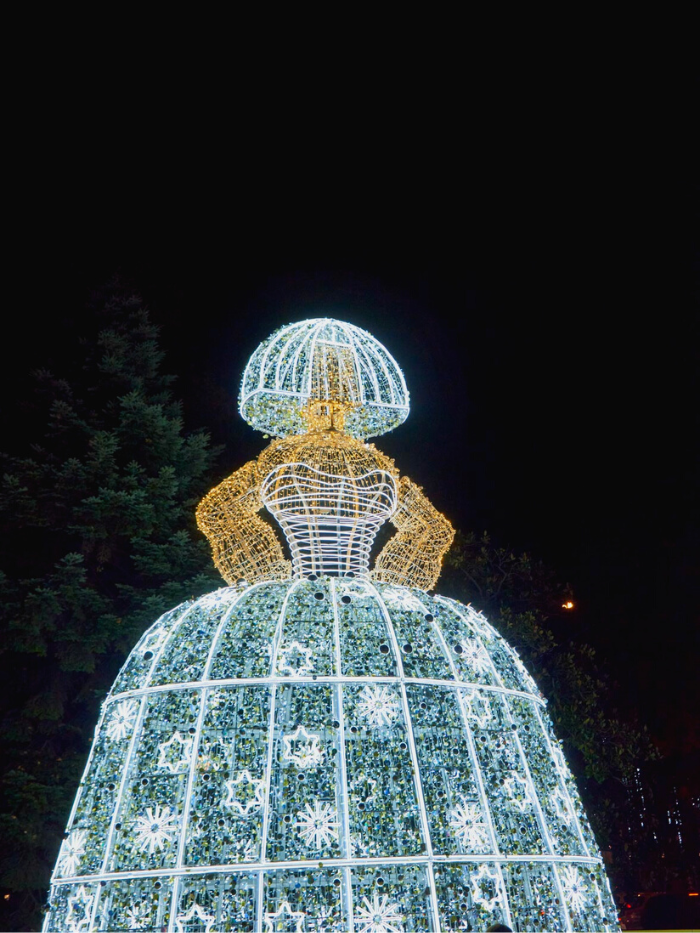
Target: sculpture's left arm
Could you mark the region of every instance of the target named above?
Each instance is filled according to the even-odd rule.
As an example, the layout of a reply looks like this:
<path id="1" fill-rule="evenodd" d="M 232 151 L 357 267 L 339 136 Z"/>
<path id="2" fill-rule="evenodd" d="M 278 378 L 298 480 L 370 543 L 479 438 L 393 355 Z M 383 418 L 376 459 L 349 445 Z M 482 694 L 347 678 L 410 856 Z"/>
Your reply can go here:
<path id="1" fill-rule="evenodd" d="M 426 590 L 434 588 L 440 573 L 442 560 L 453 540 L 455 532 L 449 521 L 439 513 L 424 495 L 421 489 L 406 477 L 402 477 L 399 484 L 399 506 L 390 521 L 398 530 L 378 555 L 372 575 L 377 581 L 422 588 Z"/>

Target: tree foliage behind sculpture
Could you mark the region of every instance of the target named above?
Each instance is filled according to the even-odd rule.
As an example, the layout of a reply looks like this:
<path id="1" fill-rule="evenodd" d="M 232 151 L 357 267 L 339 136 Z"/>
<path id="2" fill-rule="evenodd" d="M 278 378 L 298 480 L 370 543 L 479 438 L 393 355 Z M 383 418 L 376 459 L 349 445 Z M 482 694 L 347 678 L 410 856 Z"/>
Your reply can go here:
<path id="1" fill-rule="evenodd" d="M 194 507 L 210 484 L 214 451 L 205 432 L 185 433 L 180 403 L 172 395 L 172 377 L 163 375 L 158 333 L 140 299 L 116 279 L 85 314 L 79 351 L 63 360 L 64 373 L 36 372 L 34 396 L 26 416 L 43 426 L 28 454 L 4 457 L 0 509 L 4 545 L 0 575 L 0 675 L 2 763 L 0 767 L 0 837 L 0 887 L 11 896 L 0 902 L 8 928 L 35 928 L 53 864 L 92 735 L 100 701 L 123 660 L 145 627 L 169 607 L 222 585 L 194 523 Z"/>
<path id="2" fill-rule="evenodd" d="M 480 538 L 473 534 L 459 534 L 447 557 L 442 589 L 480 609 L 520 655 L 546 698 L 558 737 L 564 742 L 566 757 L 577 776 L 582 797 L 604 855 L 609 858 L 609 845 L 619 858 L 609 868 L 619 886 L 633 885 L 646 857 L 641 842 L 633 852 L 628 827 L 639 825 L 634 792 L 640 765 L 659 757 L 646 729 L 638 723 L 633 711 L 615 708 L 614 682 L 610 671 L 591 646 L 571 632 L 563 617 L 562 604 L 571 594 L 568 587 L 558 583 L 551 568 L 525 554 L 494 545 L 486 533 Z"/>

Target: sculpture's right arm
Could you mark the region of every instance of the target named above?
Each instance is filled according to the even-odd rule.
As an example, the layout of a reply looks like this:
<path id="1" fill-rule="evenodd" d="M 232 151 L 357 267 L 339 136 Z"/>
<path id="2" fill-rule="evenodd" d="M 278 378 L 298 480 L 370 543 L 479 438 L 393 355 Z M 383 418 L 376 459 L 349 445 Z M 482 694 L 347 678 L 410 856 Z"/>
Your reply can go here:
<path id="1" fill-rule="evenodd" d="M 236 471 L 208 493 L 198 506 L 196 514 L 198 526 L 208 539 L 212 548 L 214 564 L 230 586 L 243 579 L 249 584 L 271 580 L 285 580 L 291 577 L 290 563 L 284 559 L 281 545 L 272 528 L 256 515 L 263 507 L 256 475 L 256 463 L 252 461 Z"/>

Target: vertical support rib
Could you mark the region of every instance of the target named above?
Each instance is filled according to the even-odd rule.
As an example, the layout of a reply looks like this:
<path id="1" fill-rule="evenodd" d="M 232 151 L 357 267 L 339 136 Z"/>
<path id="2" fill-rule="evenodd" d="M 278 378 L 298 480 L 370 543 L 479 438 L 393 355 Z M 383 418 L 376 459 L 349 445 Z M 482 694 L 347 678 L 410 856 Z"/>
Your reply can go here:
<path id="1" fill-rule="evenodd" d="M 277 686 L 272 684 L 270 702 L 270 721 L 266 765 L 266 778 L 263 811 L 263 822 L 261 838 L 260 859 L 261 866 L 267 865 L 266 854 L 267 839 L 269 828 L 269 805 L 273 758 L 275 729 L 276 701 Z M 272 645 L 270 673 L 274 677 L 278 650 L 281 640 L 287 606 L 290 596 L 299 585 L 300 581 L 296 581 L 289 587 L 282 606 Z M 255 924 L 256 933 L 262 933 L 263 911 L 263 901 L 265 872 L 261 871 L 258 876 L 257 906 Z"/>
<path id="2" fill-rule="evenodd" d="M 210 690 L 201 687 L 199 691 L 199 710 L 191 752 L 191 758 L 188 770 L 188 775 L 182 814 L 176 861 L 176 868 L 183 868 L 187 837 L 192 791 L 195 777 L 202 731 L 207 705 L 207 700 Z M 229 608 L 224 613 L 211 642 L 202 676 L 203 681 L 208 680 L 211 666 L 223 631 L 240 600 L 249 591 L 246 589 L 239 593 Z M 176 917 L 181 882 L 178 878 L 173 886 L 169 926 L 169 931 L 175 930 Z"/>
<path id="3" fill-rule="evenodd" d="M 129 778 L 137 741 L 140 736 L 143 721 L 149 698 L 149 694 L 145 693 L 141 700 L 138 713 L 125 759 L 114 808 L 105 845 L 105 849 L 101 872 L 107 871 L 107 867 L 112 853 L 116 825 L 121 810 L 123 797 L 126 785 Z M 194 607 L 189 607 L 182 614 L 167 637 L 164 638 L 153 658 L 148 674 L 144 680 L 144 687 L 148 685 L 167 645 Z M 93 904 L 90 925 L 90 930 L 94 925 L 102 889 L 98 886 Z"/>
<path id="4" fill-rule="evenodd" d="M 339 741 L 340 763 L 339 769 L 343 847 L 343 857 L 352 858 L 352 847 L 350 841 L 349 797 L 346 758 L 343 695 L 342 658 L 341 653 L 339 623 L 337 608 L 337 592 L 336 581 L 331 578 L 331 592 L 334 620 L 334 636 L 337 674 L 341 682 L 335 685 L 336 702 L 339 727 Z M 353 900 L 350 869 L 346 867 L 343 871 L 344 877 L 344 894 L 348 927 L 350 931 L 354 930 Z"/>
<path id="5" fill-rule="evenodd" d="M 498 842 L 483 781 L 483 777 L 467 712 L 464 705 L 464 690 L 458 690 L 458 699 L 465 727 L 470 753 L 476 766 L 475 772 L 481 800 L 486 813 L 494 853 L 499 854 Z M 499 860 L 495 865 L 503 895 L 504 909 L 507 925 L 512 927 L 512 919 L 506 886 L 501 863 Z M 503 689 L 503 684 L 496 670 L 489 653 L 484 647 L 479 636 L 477 635 L 482 648 L 488 658 L 495 683 Z M 468 624 L 463 615 L 452 601 L 447 601 L 437 596 L 435 601 L 446 602 L 467 627 Z M 446 643 L 435 620 L 435 625 L 449 658 L 450 664 L 456 674 L 456 666 L 451 655 L 447 649 Z"/>
<path id="6" fill-rule="evenodd" d="M 576 826 L 578 836 L 585 856 L 589 857 L 591 854 L 582 833 L 581 826 L 571 797 L 568 788 L 565 775 L 555 754 L 546 729 L 543 722 L 538 708 L 538 704 L 533 703 L 533 708 L 550 754 L 550 758 L 554 763 L 560 782 L 563 787 L 567 802 L 574 822 Z"/>
<path id="7" fill-rule="evenodd" d="M 414 773 L 414 779 L 426 849 L 428 861 L 427 870 L 435 929 L 436 933 L 440 933 L 441 925 L 433 868 L 433 851 L 421 778 L 405 684 L 405 677 L 400 650 L 390 615 L 380 593 L 372 584 L 368 583 L 374 593 L 383 615 L 392 644 L 396 659 L 400 691 L 408 741 Z"/>
<path id="8" fill-rule="evenodd" d="M 486 818 L 486 822 L 493 853 L 498 856 L 500 851 L 482 776 L 480 763 L 478 759 L 474 740 L 466 709 L 464 705 L 464 691 L 458 688 L 456 692 L 457 703 L 464 727 L 470 757 L 476 778 L 477 785 L 481 806 Z M 432 625 L 448 660 L 455 681 L 459 682 L 461 678 L 457 670 L 454 660 L 435 617 L 433 617 Z M 503 895 L 503 905 L 506 922 L 508 926 L 512 926 L 512 918 L 501 863 L 497 860 L 495 867 Z M 421 603 L 422 608 L 426 607 Z"/>

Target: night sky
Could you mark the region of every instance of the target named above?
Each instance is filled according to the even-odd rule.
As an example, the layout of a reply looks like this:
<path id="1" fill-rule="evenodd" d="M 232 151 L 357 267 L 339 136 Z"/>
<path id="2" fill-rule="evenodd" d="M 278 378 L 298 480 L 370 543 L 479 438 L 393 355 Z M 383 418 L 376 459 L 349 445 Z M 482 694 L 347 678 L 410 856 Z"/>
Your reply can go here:
<path id="1" fill-rule="evenodd" d="M 224 450 L 222 475 L 257 455 L 265 442 L 237 414 L 236 399 L 243 366 L 258 344 L 280 325 L 308 317 L 333 316 L 365 328 L 385 344 L 404 370 L 413 406 L 407 423 L 376 441 L 461 530 L 489 531 L 496 542 L 542 557 L 573 590 L 578 604 L 567 623 L 608 658 L 617 681 L 615 702 L 634 707 L 668 751 L 700 747 L 700 682 L 697 445 L 697 319 L 692 314 L 693 245 L 684 211 L 657 182 L 642 193 L 643 168 L 595 163 L 584 173 L 585 158 L 573 165 L 540 164 L 534 173 L 507 177 L 505 164 L 448 187 L 424 178 L 418 196 L 409 175 L 386 176 L 391 193 L 364 192 L 357 179 L 337 180 L 312 200 L 287 177 L 273 189 L 202 193 L 203 209 L 182 213 L 176 204 L 122 205 L 117 193 L 85 203 L 64 229 L 51 209 L 49 224 L 28 224 L 13 248 L 8 293 L 17 330 L 3 373 L 6 449 L 17 450 L 24 442 L 19 401 L 25 371 L 42 364 L 60 373 L 62 356 L 76 339 L 75 309 L 117 269 L 135 282 L 162 328 L 167 370 L 176 374 L 189 428 L 208 427 Z"/>

